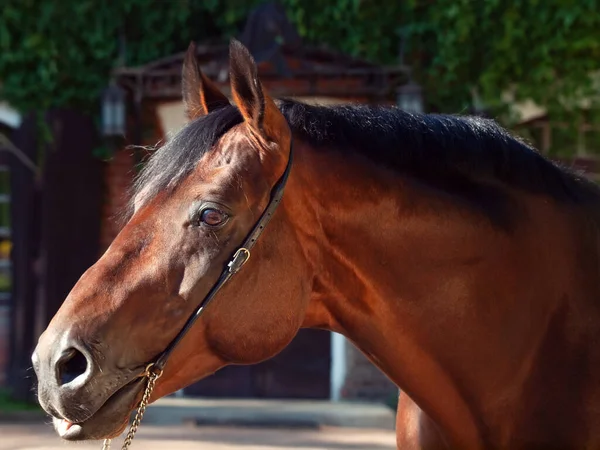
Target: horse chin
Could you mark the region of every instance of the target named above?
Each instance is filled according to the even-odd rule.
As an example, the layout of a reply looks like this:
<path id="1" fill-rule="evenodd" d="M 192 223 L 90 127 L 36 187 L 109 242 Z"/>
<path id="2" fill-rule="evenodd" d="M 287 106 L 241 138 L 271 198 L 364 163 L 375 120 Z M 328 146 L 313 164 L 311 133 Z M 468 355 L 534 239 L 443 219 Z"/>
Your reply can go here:
<path id="1" fill-rule="evenodd" d="M 130 412 L 135 408 L 139 396 L 144 386 L 145 378 L 138 379 L 122 388 L 110 397 L 96 413 L 85 421 L 78 423 L 71 423 L 60 418 L 53 417 L 53 424 L 56 431 L 62 439 L 69 441 L 75 441 L 109 439 L 119 436 L 125 429 L 129 421 Z"/>

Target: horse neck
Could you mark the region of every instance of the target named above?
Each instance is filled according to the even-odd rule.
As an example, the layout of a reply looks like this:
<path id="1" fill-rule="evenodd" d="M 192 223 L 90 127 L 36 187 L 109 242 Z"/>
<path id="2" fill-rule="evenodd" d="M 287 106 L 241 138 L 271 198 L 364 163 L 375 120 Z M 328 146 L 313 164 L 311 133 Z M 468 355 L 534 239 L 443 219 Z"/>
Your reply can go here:
<path id="1" fill-rule="evenodd" d="M 560 212 L 535 199 L 528 207 L 535 209 L 538 220 L 512 233 L 503 233 L 477 215 L 468 213 L 445 200 L 442 194 L 350 153 L 314 149 L 300 143 L 289 189 L 291 216 L 295 218 L 308 260 L 313 266 L 313 290 L 304 326 L 330 329 L 346 336 L 443 428 L 455 443 L 475 442 L 480 439 L 486 413 L 511 416 L 510 408 L 503 410 L 502 402 L 516 402 L 531 373 L 530 363 L 547 337 L 551 321 L 560 314 L 562 300 L 553 293 L 566 277 L 560 270 L 568 258 L 576 259 L 572 242 L 556 240 L 556 236 L 570 232 Z M 550 269 L 538 271 L 533 279 L 531 268 L 539 264 L 540 253 L 548 259 L 542 265 Z M 497 405 L 483 401 L 491 390 L 497 394 Z"/>

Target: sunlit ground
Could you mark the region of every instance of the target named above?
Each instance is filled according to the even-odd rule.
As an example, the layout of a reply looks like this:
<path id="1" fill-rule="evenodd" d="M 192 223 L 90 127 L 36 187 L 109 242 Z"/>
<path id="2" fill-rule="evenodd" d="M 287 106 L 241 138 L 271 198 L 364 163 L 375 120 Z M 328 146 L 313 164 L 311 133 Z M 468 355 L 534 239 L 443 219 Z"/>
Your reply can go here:
<path id="1" fill-rule="evenodd" d="M 166 449 L 179 450 L 197 449 L 208 450 L 283 450 L 292 449 L 315 450 L 396 450 L 394 431 L 369 430 L 346 428 L 325 428 L 318 430 L 274 429 L 227 428 L 223 427 L 188 427 L 184 426 L 172 427 L 142 426 L 131 447 L 132 450 L 162 450 Z M 13 425 L 1 424 L 0 429 L 0 450 L 58 450 L 84 448 L 102 448 L 99 442 L 80 444 L 63 443 L 48 425 Z M 113 440 L 112 450 L 117 450 L 121 448 L 122 439 Z"/>

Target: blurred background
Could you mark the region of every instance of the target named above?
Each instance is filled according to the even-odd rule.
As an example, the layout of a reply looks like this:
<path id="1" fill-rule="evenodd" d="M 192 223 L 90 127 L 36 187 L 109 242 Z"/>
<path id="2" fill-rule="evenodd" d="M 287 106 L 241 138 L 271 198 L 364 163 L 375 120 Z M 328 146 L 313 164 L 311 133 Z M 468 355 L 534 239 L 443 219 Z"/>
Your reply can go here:
<path id="1" fill-rule="evenodd" d="M 600 2 L 596 0 L 379 0 L 282 0 L 278 2 L 230 0 L 124 0 L 109 2 L 98 0 L 4 0 L 0 6 L 0 414 L 15 418 L 19 411 L 35 410 L 30 355 L 39 335 L 79 277 L 109 245 L 119 230 L 115 217 L 127 201 L 127 190 L 149 153 L 141 147 L 158 143 L 184 124 L 180 90 L 183 55 L 190 41 L 197 41 L 202 70 L 228 94 L 228 40 L 238 37 L 254 54 L 262 81 L 274 97 L 291 97 L 320 104 L 355 103 L 395 105 L 413 112 L 471 114 L 494 118 L 551 157 L 581 169 L 594 179 L 600 171 Z M 174 395 L 177 399 L 281 399 L 332 403 L 357 402 L 381 405 L 391 412 L 397 399 L 397 389 L 342 336 L 324 331 L 305 330 L 281 355 L 253 367 L 230 367 Z"/>

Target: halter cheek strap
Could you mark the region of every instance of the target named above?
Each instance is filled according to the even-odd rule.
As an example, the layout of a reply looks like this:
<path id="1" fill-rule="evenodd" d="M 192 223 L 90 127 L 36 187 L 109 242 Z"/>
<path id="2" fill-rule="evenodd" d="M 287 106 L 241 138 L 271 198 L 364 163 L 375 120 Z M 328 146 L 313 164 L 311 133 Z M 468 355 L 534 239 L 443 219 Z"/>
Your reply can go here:
<path id="1" fill-rule="evenodd" d="M 147 377 L 147 382 L 142 399 L 138 407 L 136 415 L 123 444 L 122 450 L 128 449 L 136 433 L 148 404 L 156 382 L 161 375 L 169 357 L 175 348 L 191 328 L 223 285 L 233 277 L 250 258 L 251 250 L 269 222 L 281 200 L 286 183 L 291 169 L 293 156 L 293 148 L 290 144 L 289 158 L 285 171 L 272 189 L 269 203 L 258 221 L 234 254 L 216 282 L 177 335 L 155 361 L 147 366 L 145 372 L 141 377 Z M 110 450 L 111 439 L 104 439 L 103 450 Z"/>
<path id="2" fill-rule="evenodd" d="M 273 216 L 282 199 L 285 187 L 291 170 L 293 158 L 293 141 L 290 145 L 289 157 L 286 168 L 283 174 L 273 187 L 271 191 L 270 201 L 257 222 L 253 228 L 233 255 L 216 282 L 196 309 L 191 315 L 181 330 L 166 348 L 151 365 L 147 369 L 147 373 L 152 370 L 156 373 L 161 373 L 168 359 L 175 348 L 189 331 L 221 288 L 236 274 L 249 259 L 251 254 L 251 250 L 254 246 L 267 225 Z"/>

